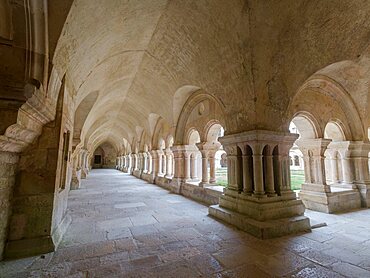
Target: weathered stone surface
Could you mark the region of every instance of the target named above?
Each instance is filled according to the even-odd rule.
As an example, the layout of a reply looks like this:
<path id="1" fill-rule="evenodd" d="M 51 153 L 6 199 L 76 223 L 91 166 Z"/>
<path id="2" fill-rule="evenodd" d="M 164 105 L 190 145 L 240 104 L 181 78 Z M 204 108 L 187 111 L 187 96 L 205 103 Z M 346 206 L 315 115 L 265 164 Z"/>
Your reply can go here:
<path id="1" fill-rule="evenodd" d="M 3 277 L 42 277 L 46 276 L 59 277 L 103 277 L 195 277 L 199 276 L 210 277 L 315 277 L 319 276 L 332 277 L 367 277 L 370 270 L 367 263 L 370 259 L 367 236 L 370 231 L 370 224 L 362 222 L 362 216 L 368 216 L 369 211 L 359 211 L 344 215 L 331 215 L 308 211 L 308 215 L 316 221 L 326 221 L 329 226 L 314 229 L 312 233 L 285 237 L 277 239 L 259 240 L 245 233 L 207 217 L 207 207 L 179 196 L 175 196 L 160 188 L 114 170 L 95 170 L 82 184 L 81 189 L 72 192 L 69 201 L 69 211 L 73 220 L 60 246 L 55 252 L 36 257 L 0 263 L 0 272 Z M 145 220 L 140 225 L 129 228 L 133 233 L 113 240 L 97 237 L 89 243 L 81 243 L 76 240 L 84 234 L 93 238 L 101 216 L 107 217 L 116 210 L 115 204 L 139 204 L 141 199 L 146 205 L 142 211 L 130 210 L 128 217 L 139 215 L 154 216 L 154 210 L 159 223 L 146 225 Z M 92 210 L 93 217 L 88 217 L 88 223 L 78 212 L 101 206 L 103 201 L 109 209 L 102 212 L 96 209 Z M 104 181 L 106 172 L 109 171 L 111 178 L 109 182 Z M 363 233 L 359 237 L 357 229 L 362 229 Z M 112 197 L 119 195 L 116 201 L 112 202 Z M 171 214 L 172 218 L 158 216 Z M 129 194 L 135 191 L 141 192 L 134 195 Z M 350 224 L 352 228 L 342 229 Z M 176 198 L 176 208 L 172 207 Z M 349 251 L 350 245 L 355 251 Z M 115 219 L 121 219 L 118 214 Z M 339 226 L 342 232 L 338 233 Z"/>

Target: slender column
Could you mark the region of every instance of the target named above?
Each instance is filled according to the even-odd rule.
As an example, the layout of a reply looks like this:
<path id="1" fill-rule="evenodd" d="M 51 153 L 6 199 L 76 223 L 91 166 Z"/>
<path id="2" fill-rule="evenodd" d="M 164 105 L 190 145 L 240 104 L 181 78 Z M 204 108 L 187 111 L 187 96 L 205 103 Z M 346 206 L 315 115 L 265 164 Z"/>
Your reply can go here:
<path id="1" fill-rule="evenodd" d="M 245 146 L 243 145 L 242 144 L 241 148 L 244 153 L 243 155 L 242 153 L 243 175 L 243 191 L 244 193 L 249 195 L 252 194 L 253 190 L 253 186 L 251 176 L 252 178 L 252 173 L 250 173 L 250 171 L 251 155 L 247 154 L 246 153 Z"/>
<path id="2" fill-rule="evenodd" d="M 268 195 L 269 196 L 276 196 L 274 185 L 274 177 L 273 160 L 273 156 L 270 154 L 265 157 L 266 161 L 266 192 Z"/>
<path id="3" fill-rule="evenodd" d="M 166 168 L 167 164 L 167 159 L 165 154 L 163 154 L 162 157 L 162 170 L 161 172 L 163 176 L 165 176 L 167 167 Z"/>
<path id="4" fill-rule="evenodd" d="M 338 181 L 338 170 L 337 165 L 338 161 L 336 155 L 335 157 L 335 153 L 333 157 L 332 156 L 330 160 L 331 166 L 331 178 L 333 183 L 337 183 Z"/>
<path id="5" fill-rule="evenodd" d="M 190 153 L 186 152 L 184 154 L 184 158 L 185 162 L 184 160 L 185 172 L 184 170 L 185 174 L 185 181 L 186 181 L 190 180 Z"/>
<path id="6" fill-rule="evenodd" d="M 162 166 L 163 168 L 162 161 L 162 152 L 161 150 L 157 150 L 158 167 L 158 176 L 161 176 L 162 174 Z"/>
<path id="7" fill-rule="evenodd" d="M 148 173 L 151 174 L 153 170 L 153 161 L 152 156 L 150 152 L 147 153 L 148 161 Z"/>
<path id="8" fill-rule="evenodd" d="M 325 163 L 325 152 L 327 148 L 331 141 L 327 139 L 300 139 L 295 142 L 303 154 L 305 163 L 305 175 L 307 175 L 306 180 L 308 180 L 309 184 L 313 184 L 315 187 L 315 191 L 313 186 L 302 188 L 306 191 L 312 191 L 331 192 L 329 187 L 326 182 Z"/>
<path id="9" fill-rule="evenodd" d="M 311 171 L 311 167 L 310 156 L 309 158 L 308 152 L 303 153 L 302 151 L 303 155 L 304 165 L 304 169 L 305 183 L 312 183 Z"/>
<path id="10" fill-rule="evenodd" d="M 265 195 L 263 177 L 263 167 L 262 154 L 260 154 L 260 148 L 258 147 L 253 149 L 253 163 L 254 179 L 254 183 L 255 187 L 254 194 L 256 196 L 261 196 Z"/>
<path id="11" fill-rule="evenodd" d="M 193 152 L 190 158 L 191 164 L 191 179 L 196 180 L 197 178 L 197 165 L 196 154 L 194 153 Z"/>
<path id="12" fill-rule="evenodd" d="M 342 162 L 343 180 L 344 183 L 353 183 L 353 179 L 354 179 L 353 175 L 353 171 L 350 159 L 349 157 L 345 157 L 340 161 Z"/>
<path id="13" fill-rule="evenodd" d="M 172 177 L 172 163 L 173 163 L 172 159 L 172 155 L 173 155 L 171 151 L 167 150 L 166 151 L 166 160 L 167 158 L 166 165 L 166 177 L 168 178 Z"/>
<path id="14" fill-rule="evenodd" d="M 134 154 L 134 170 L 138 170 L 138 155 L 136 154 Z"/>
<path id="15" fill-rule="evenodd" d="M 208 176 L 208 151 L 203 150 L 201 151 L 202 157 L 202 180 L 201 184 L 202 186 L 207 184 L 209 183 Z"/>
<path id="16" fill-rule="evenodd" d="M 142 162 L 143 166 L 143 173 L 147 173 L 147 155 L 146 153 L 142 153 L 142 157 L 143 163 Z"/>
<path id="17" fill-rule="evenodd" d="M 212 184 L 216 182 L 215 171 L 215 152 L 214 154 L 213 152 L 209 154 L 210 173 L 210 176 L 209 183 L 213 183 Z"/>
<path id="18" fill-rule="evenodd" d="M 232 144 L 228 145 L 229 144 L 224 144 L 224 147 L 227 154 L 228 159 L 227 160 L 227 166 L 228 176 L 227 174 L 228 180 L 228 185 L 227 189 L 233 191 L 238 191 L 239 186 L 237 182 L 237 178 L 240 174 L 239 170 L 242 170 L 237 167 L 238 162 L 237 153 L 237 146 L 236 144 Z"/>

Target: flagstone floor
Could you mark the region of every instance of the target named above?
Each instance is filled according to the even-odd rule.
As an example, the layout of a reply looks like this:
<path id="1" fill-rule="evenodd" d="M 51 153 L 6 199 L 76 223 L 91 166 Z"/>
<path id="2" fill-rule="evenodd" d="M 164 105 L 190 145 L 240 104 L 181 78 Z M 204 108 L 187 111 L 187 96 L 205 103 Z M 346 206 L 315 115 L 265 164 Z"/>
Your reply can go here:
<path id="1" fill-rule="evenodd" d="M 312 224 L 326 222 L 327 226 L 315 229 L 310 233 L 262 241 L 207 216 L 207 207 L 178 195 L 172 194 L 161 188 L 115 170 L 93 170 L 80 189 L 70 192 L 68 210 L 73 220 L 56 252 L 30 258 L 0 263 L 0 277 L 151 277 L 187 277 L 344 277 L 370 277 L 370 210 L 364 210 L 338 215 L 328 215 L 307 210 L 307 214 L 312 220 Z"/>

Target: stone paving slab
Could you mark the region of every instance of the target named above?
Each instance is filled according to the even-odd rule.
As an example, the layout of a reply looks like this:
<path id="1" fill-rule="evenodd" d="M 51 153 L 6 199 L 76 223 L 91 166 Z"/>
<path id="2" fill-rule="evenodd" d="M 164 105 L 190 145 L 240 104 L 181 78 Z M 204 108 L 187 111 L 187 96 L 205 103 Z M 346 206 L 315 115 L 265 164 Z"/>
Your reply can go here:
<path id="1" fill-rule="evenodd" d="M 173 194 L 161 188 L 115 170 L 94 170 L 84 182 L 81 189 L 70 192 L 68 209 L 73 221 L 66 233 L 58 250 L 45 255 L 13 261 L 0 263 L 0 277 L 68 277 L 72 278 L 101 277 L 177 277 L 223 277 L 365 277 L 370 277 L 370 210 L 362 210 L 340 215 L 330 215 L 308 211 L 307 215 L 319 223 L 326 222 L 327 226 L 315 229 L 310 233 L 268 240 L 260 240 L 207 216 L 208 207 L 178 195 Z"/>

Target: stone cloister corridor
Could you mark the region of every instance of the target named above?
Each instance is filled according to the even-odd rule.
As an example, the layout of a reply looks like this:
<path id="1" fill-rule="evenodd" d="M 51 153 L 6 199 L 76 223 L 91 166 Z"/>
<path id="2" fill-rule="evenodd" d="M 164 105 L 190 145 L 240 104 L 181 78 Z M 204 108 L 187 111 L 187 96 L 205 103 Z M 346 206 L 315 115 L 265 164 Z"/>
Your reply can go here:
<path id="1" fill-rule="evenodd" d="M 69 197 L 68 210 L 73 220 L 65 234 L 57 251 L 40 256 L 0 263 L 1 277 L 153 277 L 321 277 L 370 277 L 370 241 L 368 237 L 370 230 L 370 222 L 361 221 L 370 217 L 368 209 L 340 215 L 330 215 L 311 211 L 307 213 L 313 223 L 327 222 L 328 226 L 314 229 L 312 233 L 285 237 L 269 240 L 259 240 L 243 232 L 207 216 L 207 206 L 195 202 L 124 173 L 114 170 L 92 170 L 88 179 L 83 182 L 80 189 L 72 192 Z"/>
<path id="2" fill-rule="evenodd" d="M 130 276 L 165 277 L 290 277 L 369 277 L 370 213 L 370 0 L 31 0 L 0 0 L 0 277 L 125 277 Z"/>

